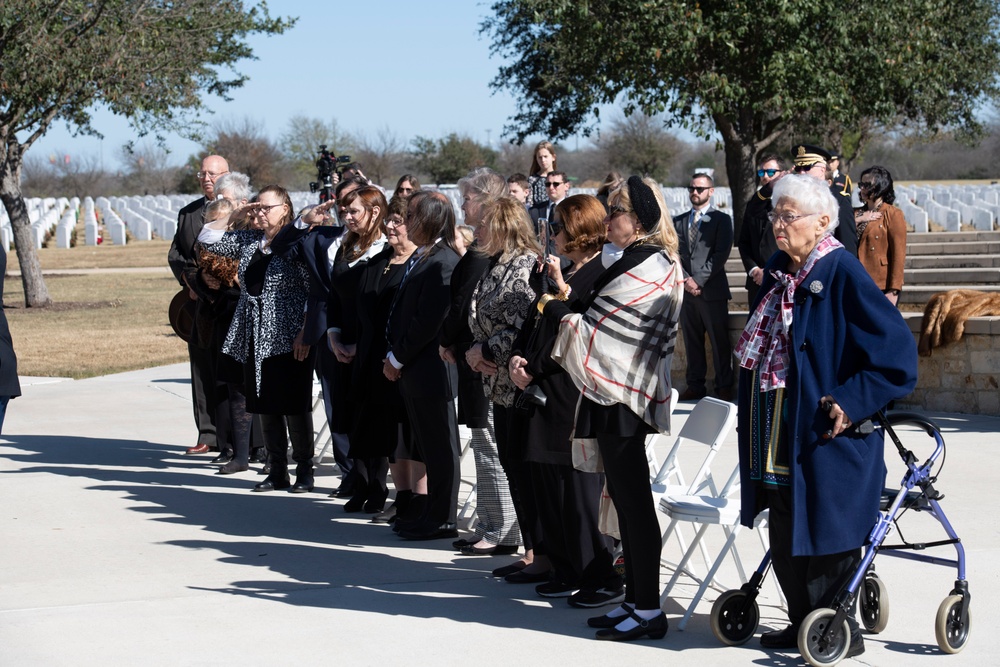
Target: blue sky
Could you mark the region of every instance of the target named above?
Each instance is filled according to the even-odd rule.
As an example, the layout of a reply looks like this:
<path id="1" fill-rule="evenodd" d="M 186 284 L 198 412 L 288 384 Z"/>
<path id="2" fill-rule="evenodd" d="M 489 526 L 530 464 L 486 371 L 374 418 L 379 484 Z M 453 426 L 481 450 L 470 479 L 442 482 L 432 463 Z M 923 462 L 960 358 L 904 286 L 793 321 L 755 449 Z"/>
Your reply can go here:
<path id="1" fill-rule="evenodd" d="M 491 94 L 489 86 L 501 63 L 489 57 L 489 39 L 479 36 L 479 25 L 489 11 L 489 2 L 426 0 L 419 2 L 384 0 L 357 2 L 305 0 L 272 1 L 268 4 L 272 14 L 299 16 L 295 28 L 277 37 L 252 37 L 250 41 L 258 60 L 241 62 L 236 70 L 249 76 L 249 82 L 234 92 L 230 103 L 211 96 L 205 99 L 215 115 L 207 120 L 238 120 L 246 116 L 264 121 L 269 135 L 276 141 L 287 126 L 288 119 L 296 114 L 336 121 L 343 131 L 373 135 L 386 125 L 406 142 L 418 135 L 440 137 L 454 131 L 497 146 L 503 126 L 516 109 L 515 100 L 506 93 Z M 123 120 L 98 110 L 93 125 L 105 138 L 72 137 L 62 123 L 54 125 L 27 155 L 101 155 L 107 168 L 117 165 L 120 146 L 137 137 Z M 173 163 L 180 164 L 199 146 L 174 135 L 167 137 Z"/>

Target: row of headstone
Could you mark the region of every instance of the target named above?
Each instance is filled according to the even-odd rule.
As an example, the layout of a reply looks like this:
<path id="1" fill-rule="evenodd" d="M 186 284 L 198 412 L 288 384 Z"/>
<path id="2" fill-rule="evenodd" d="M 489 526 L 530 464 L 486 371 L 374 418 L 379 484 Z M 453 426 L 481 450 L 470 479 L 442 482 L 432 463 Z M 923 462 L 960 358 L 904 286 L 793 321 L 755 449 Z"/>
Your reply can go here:
<path id="1" fill-rule="evenodd" d="M 126 245 L 127 239 L 126 225 L 119 215 L 113 209 L 110 201 L 104 197 L 98 197 L 95 201 L 95 205 L 100 212 L 104 226 L 107 231 L 112 243 L 116 245 Z"/>
<path id="2" fill-rule="evenodd" d="M 904 211 L 904 215 L 915 208 L 926 212 L 928 223 L 933 222 L 949 231 L 960 231 L 963 225 L 969 225 L 979 230 L 991 231 L 1000 217 L 1000 185 L 937 185 L 935 186 L 896 186 L 897 204 Z M 919 228 L 908 214 L 907 221 Z"/>
<path id="3" fill-rule="evenodd" d="M 94 200 L 90 197 L 86 197 L 83 202 L 81 215 L 84 225 L 84 244 L 88 246 L 97 246 L 101 241 L 101 237 L 97 219 Z"/>
<path id="4" fill-rule="evenodd" d="M 55 233 L 56 245 L 57 248 L 68 248 L 72 247 L 72 242 L 73 232 L 77 223 L 77 212 L 81 201 L 75 197 L 67 203 L 69 204 L 64 210 L 57 224 Z"/>

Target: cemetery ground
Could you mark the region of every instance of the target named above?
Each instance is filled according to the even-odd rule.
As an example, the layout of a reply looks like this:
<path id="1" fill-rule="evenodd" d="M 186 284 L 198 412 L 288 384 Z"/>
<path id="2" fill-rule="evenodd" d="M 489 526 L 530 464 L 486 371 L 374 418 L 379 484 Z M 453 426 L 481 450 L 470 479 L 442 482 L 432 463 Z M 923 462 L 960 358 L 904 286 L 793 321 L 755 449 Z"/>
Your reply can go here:
<path id="1" fill-rule="evenodd" d="M 165 265 L 169 242 L 151 241 L 123 246 L 80 247 L 68 249 L 42 248 L 39 255 L 46 283 L 55 304 L 49 308 L 25 308 L 15 251 L 8 252 L 8 273 L 4 288 L 4 301 L 21 375 L 84 378 L 175 363 L 187 359 L 187 345 L 175 335 L 168 322 L 168 305 L 179 286 Z M 138 269 L 134 271 L 115 271 L 127 268 Z"/>

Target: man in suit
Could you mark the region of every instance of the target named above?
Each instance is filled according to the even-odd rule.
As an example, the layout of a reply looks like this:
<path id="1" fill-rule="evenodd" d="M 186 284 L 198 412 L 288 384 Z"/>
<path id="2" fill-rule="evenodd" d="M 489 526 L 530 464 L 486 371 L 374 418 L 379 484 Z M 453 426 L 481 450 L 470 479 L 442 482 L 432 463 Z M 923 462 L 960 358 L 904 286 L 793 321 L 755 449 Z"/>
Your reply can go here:
<path id="1" fill-rule="evenodd" d="M 218 178 L 229 172 L 228 163 L 222 156 L 210 155 L 202 161 L 200 170 L 197 174 L 204 196 L 186 206 L 179 211 L 177 228 L 168 255 L 168 264 L 182 288 L 189 289 L 193 299 L 199 299 L 196 292 L 198 264 L 195 245 L 204 223 L 203 216 L 205 205 L 214 198 L 214 184 Z M 200 341 L 195 327 L 188 344 L 191 372 L 192 397 L 194 417 L 199 433 L 196 445 L 187 449 L 186 454 L 202 454 L 214 449 L 221 449 L 216 436 L 216 416 L 215 365 L 210 341 Z"/>
<path id="2" fill-rule="evenodd" d="M 785 172 L 785 164 L 782 158 L 774 154 L 764 154 L 758 162 L 757 176 L 760 187 L 747 204 L 745 210 L 737 244 L 741 258 L 747 274 L 745 285 L 748 291 L 748 306 L 752 305 L 763 277 L 763 266 L 777 248 L 769 217 L 772 208 L 771 201 L 771 187 Z"/>
<path id="3" fill-rule="evenodd" d="M 389 350 L 382 370 L 389 381 L 397 381 L 410 423 L 414 448 L 426 467 L 428 492 L 426 498 L 415 496 L 410 502 L 423 506 L 419 516 L 409 522 L 397 517 L 396 527 L 401 537 L 415 540 L 457 537 L 456 519 L 459 479 L 459 453 L 457 419 L 454 403 L 455 389 L 452 371 L 439 356 L 441 328 L 451 302 L 450 279 L 460 256 L 453 249 L 455 226 L 454 209 L 449 199 L 437 192 L 421 191 L 413 195 L 408 204 L 406 219 L 409 237 L 418 247 L 409 262 L 391 308 L 386 333 Z"/>
<path id="4" fill-rule="evenodd" d="M 710 205 L 715 182 L 709 174 L 697 173 L 692 176 L 688 190 L 692 209 L 673 218 L 679 241 L 679 253 L 685 276 L 685 296 L 681 310 L 680 321 L 687 358 L 686 387 L 679 400 L 698 400 L 706 395 L 707 357 L 705 347 L 706 332 L 712 347 L 715 372 L 714 390 L 720 399 L 733 400 L 733 379 L 731 346 L 728 333 L 728 301 L 732 298 L 724 268 L 732 248 L 734 231 L 731 217 Z"/>
<path id="5" fill-rule="evenodd" d="M 828 181 L 828 166 L 832 158 L 831 153 L 822 148 L 806 144 L 800 144 L 792 148 L 795 173 L 808 175 L 819 180 Z M 839 223 L 834 232 L 834 237 L 844 245 L 846 249 L 857 257 L 857 235 L 852 202 L 850 195 L 845 193 L 841 186 L 834 184 L 829 189 L 839 204 Z"/>
<path id="6" fill-rule="evenodd" d="M 545 177 L 545 184 L 548 197 L 548 201 L 537 203 L 527 209 L 534 224 L 536 234 L 541 242 L 543 230 L 539 222 L 541 219 L 547 220 L 549 225 L 556 220 L 556 207 L 567 195 L 570 185 L 565 173 L 561 171 L 552 171 Z M 554 235 L 546 231 L 547 245 L 546 250 L 547 254 L 555 254 Z M 563 271 L 568 267 L 564 266 Z"/>

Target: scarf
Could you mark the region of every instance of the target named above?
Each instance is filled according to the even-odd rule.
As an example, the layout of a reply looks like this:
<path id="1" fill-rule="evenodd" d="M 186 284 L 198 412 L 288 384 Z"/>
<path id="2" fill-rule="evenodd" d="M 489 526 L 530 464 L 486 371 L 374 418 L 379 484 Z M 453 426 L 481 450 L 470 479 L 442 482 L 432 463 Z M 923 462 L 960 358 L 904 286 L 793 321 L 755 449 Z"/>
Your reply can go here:
<path id="1" fill-rule="evenodd" d="M 670 425 L 670 368 L 683 292 L 680 265 L 662 251 L 651 255 L 637 266 L 610 281 L 600 292 L 586 312 L 567 315 L 562 318 L 551 357 L 566 370 L 583 396 L 600 405 L 623 404 L 649 425 L 662 433 L 668 433 Z"/>
<path id="2" fill-rule="evenodd" d="M 844 247 L 831 234 L 822 239 L 810 253 L 802 267 L 792 275 L 775 269 L 771 273 L 776 282 L 761 300 L 748 322 L 735 348 L 734 352 L 739 359 L 741 368 L 753 370 L 760 364 L 760 391 L 769 391 L 786 386 L 789 358 L 788 346 L 793 318 L 794 295 L 798 287 L 802 284 L 817 261 L 836 249 Z"/>

